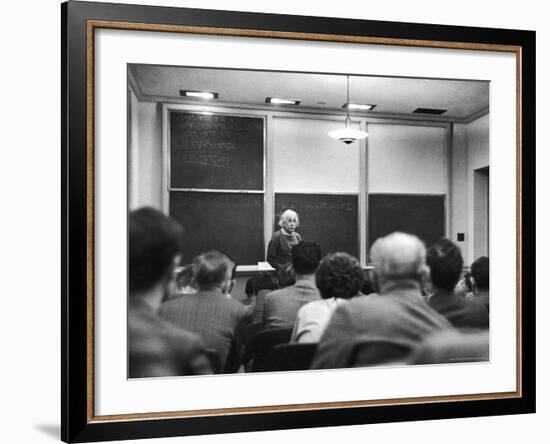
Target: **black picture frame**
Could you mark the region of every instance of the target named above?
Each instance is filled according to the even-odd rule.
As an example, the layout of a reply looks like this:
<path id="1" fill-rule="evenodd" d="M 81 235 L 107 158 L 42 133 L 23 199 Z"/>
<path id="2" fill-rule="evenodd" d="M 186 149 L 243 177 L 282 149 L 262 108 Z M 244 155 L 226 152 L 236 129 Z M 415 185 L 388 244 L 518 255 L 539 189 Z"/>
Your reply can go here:
<path id="1" fill-rule="evenodd" d="M 61 5 L 62 40 L 62 126 L 62 277 L 62 388 L 61 435 L 64 442 L 84 442 L 284 429 L 528 413 L 535 412 L 535 96 L 535 32 L 528 31 L 313 17 L 84 2 L 72 1 Z M 93 267 L 93 154 L 93 132 L 89 131 L 94 112 L 89 102 L 93 95 L 88 83 L 93 73 L 93 53 L 89 48 L 91 22 L 122 22 L 130 30 L 134 24 L 199 27 L 257 32 L 288 38 L 296 34 L 325 37 L 329 40 L 368 37 L 374 42 L 414 45 L 416 41 L 428 46 L 450 48 L 462 45 L 503 45 L 516 48 L 520 59 L 517 73 L 521 81 L 518 93 L 518 159 L 521 166 L 517 197 L 519 206 L 518 260 L 520 280 L 517 289 L 520 304 L 518 308 L 519 392 L 488 399 L 427 399 L 423 402 L 406 403 L 391 400 L 383 405 L 334 406 L 302 410 L 300 406 L 274 411 L 240 411 L 228 415 L 207 413 L 200 416 L 186 417 L 155 416 L 123 419 L 96 418 L 93 414 L 93 385 L 89 380 L 94 367 L 89 357 L 93 349 Z"/>

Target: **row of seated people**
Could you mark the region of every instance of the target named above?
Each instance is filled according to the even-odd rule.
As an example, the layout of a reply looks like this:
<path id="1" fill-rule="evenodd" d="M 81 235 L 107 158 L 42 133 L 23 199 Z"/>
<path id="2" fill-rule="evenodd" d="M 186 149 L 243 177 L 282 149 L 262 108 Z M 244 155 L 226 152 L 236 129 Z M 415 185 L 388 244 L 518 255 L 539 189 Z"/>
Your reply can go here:
<path id="1" fill-rule="evenodd" d="M 319 246 L 310 242 L 302 242 L 291 249 L 295 283 L 275 290 L 275 280 L 265 275 L 249 282 L 250 297 L 241 302 L 230 296 L 234 281 L 235 263 L 224 254 L 212 250 L 193 259 L 191 285 L 187 282 L 180 294 L 175 297 L 175 268 L 179 260 L 181 226 L 158 211 L 147 208 L 131 212 L 129 228 L 129 377 L 136 377 L 279 370 L 339 368 L 394 363 L 460 362 L 465 359 L 488 360 L 488 259 L 472 265 L 471 294 L 454 291 L 464 266 L 459 248 L 448 240 L 440 241 L 426 252 L 423 243 L 411 235 L 395 233 L 375 241 L 370 253 L 374 268 L 374 282 L 365 281 L 365 275 L 357 259 L 345 253 L 331 253 L 322 259 Z"/>

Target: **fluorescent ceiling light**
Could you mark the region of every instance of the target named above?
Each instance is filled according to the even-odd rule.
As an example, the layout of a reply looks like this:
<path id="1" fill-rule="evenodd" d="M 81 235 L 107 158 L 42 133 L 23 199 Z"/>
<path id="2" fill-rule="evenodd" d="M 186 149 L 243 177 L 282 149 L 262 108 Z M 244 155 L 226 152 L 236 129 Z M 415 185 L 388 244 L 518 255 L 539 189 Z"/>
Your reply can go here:
<path id="1" fill-rule="evenodd" d="M 265 102 L 277 105 L 299 105 L 301 102 L 301 100 L 295 99 L 289 99 L 270 97 L 266 97 L 266 98 Z"/>
<path id="2" fill-rule="evenodd" d="M 180 90 L 180 95 L 186 97 L 190 97 L 204 99 L 209 100 L 218 98 L 218 92 L 200 91 Z"/>
<path id="3" fill-rule="evenodd" d="M 347 103 L 343 105 L 343 109 L 344 108 L 352 110 L 358 110 L 369 111 L 375 108 L 376 106 L 377 105 L 369 104 L 361 104 L 351 103 Z"/>

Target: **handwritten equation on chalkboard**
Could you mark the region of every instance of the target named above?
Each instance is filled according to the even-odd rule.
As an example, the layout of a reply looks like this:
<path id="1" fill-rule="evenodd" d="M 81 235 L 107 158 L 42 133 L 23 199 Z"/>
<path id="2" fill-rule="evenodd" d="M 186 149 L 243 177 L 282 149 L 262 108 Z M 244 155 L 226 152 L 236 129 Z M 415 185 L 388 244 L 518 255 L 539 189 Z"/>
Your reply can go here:
<path id="1" fill-rule="evenodd" d="M 324 255 L 331 252 L 342 251 L 357 256 L 359 248 L 358 195 L 304 194 L 276 193 L 275 198 L 275 229 L 278 229 L 278 220 L 282 212 L 286 209 L 293 209 L 299 214 L 300 226 L 297 231 L 301 234 L 304 240 L 315 242 L 320 245 Z"/>
<path id="2" fill-rule="evenodd" d="M 260 117 L 249 117 L 225 115 L 208 115 L 171 111 L 170 116 L 170 184 L 173 188 L 255 190 L 263 190 L 264 137 L 264 119 Z"/>

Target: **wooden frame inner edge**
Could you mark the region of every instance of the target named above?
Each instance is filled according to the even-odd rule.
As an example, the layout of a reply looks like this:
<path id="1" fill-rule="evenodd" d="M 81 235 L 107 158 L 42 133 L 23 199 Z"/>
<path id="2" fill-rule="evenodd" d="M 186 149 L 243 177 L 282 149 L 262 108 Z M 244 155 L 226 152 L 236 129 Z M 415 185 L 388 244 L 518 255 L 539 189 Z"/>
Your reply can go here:
<path id="1" fill-rule="evenodd" d="M 522 312 L 521 308 L 522 296 L 522 242 L 521 238 L 522 220 L 522 162 L 522 101 L 522 46 L 458 42 L 438 41 L 325 34 L 310 34 L 306 33 L 192 26 L 138 23 L 98 20 L 87 20 L 87 42 L 86 46 L 87 60 L 87 122 L 86 126 L 87 142 L 86 151 L 87 165 L 86 169 L 87 239 L 87 305 L 87 385 L 86 414 L 88 423 L 127 420 L 229 415 L 242 414 L 285 412 L 375 406 L 401 405 L 419 403 L 431 403 L 521 398 L 522 394 Z M 181 411 L 109 415 L 95 416 L 94 409 L 94 227 L 94 32 L 96 28 L 128 30 L 185 33 L 230 36 L 272 38 L 319 41 L 439 48 L 504 52 L 513 52 L 516 56 L 516 268 L 517 272 L 516 285 L 516 392 L 510 392 L 445 396 L 403 398 L 380 400 L 349 401 L 307 404 L 296 404 Z"/>

